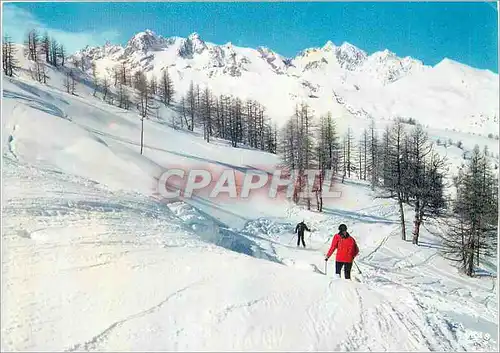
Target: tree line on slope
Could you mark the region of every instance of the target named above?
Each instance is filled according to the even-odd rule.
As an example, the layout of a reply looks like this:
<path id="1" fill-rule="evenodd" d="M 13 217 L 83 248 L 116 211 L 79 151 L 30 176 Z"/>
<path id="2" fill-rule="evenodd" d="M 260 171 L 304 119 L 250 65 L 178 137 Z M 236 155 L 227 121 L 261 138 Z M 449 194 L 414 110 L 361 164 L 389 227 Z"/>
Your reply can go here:
<path id="1" fill-rule="evenodd" d="M 168 106 L 172 106 L 174 102 L 174 98 L 175 91 L 173 82 L 166 67 L 162 70 L 162 74 L 159 81 L 154 75 L 149 80 L 143 70 L 136 70 L 133 75 L 130 68 L 126 63 L 122 62 L 118 64 L 113 68 L 111 77 L 107 75 L 99 76 L 95 62 L 86 63 L 86 58 L 74 59 L 74 64 L 84 72 L 89 66 L 91 70 L 93 93 L 94 98 L 99 92 L 103 100 L 112 105 L 116 100 L 118 107 L 129 110 L 134 103 L 141 117 L 158 116 L 159 107 L 159 103 Z M 111 87 L 115 87 L 115 92 L 112 91 Z M 130 91 L 133 92 L 131 96 Z"/>
<path id="2" fill-rule="evenodd" d="M 42 36 L 36 29 L 34 29 L 28 32 L 25 42 L 24 53 L 28 60 L 33 61 L 33 66 L 29 68 L 29 70 L 31 77 L 39 82 L 46 83 L 48 78 L 46 67 L 44 63 L 56 67 L 60 66 L 65 67 L 66 51 L 64 45 L 58 43 L 57 40 L 49 36 L 47 32 Z M 72 81 L 68 85 L 68 89 L 70 89 L 74 92 L 76 84 L 75 78 L 72 74 L 68 81 Z"/>
<path id="3" fill-rule="evenodd" d="M 31 78 L 41 83 L 46 83 L 49 78 L 46 65 L 50 65 L 54 67 L 65 67 L 66 59 L 66 51 L 64 45 L 57 42 L 55 38 L 49 36 L 47 32 L 42 36 L 36 29 L 32 29 L 27 33 L 24 45 L 24 56 L 33 63 L 28 69 Z M 10 77 L 14 77 L 21 68 L 16 57 L 17 48 L 8 35 L 4 35 L 2 45 L 2 58 L 4 74 Z M 68 73 L 68 78 L 65 83 L 68 91 L 74 94 L 76 85 L 76 77 L 71 69 Z"/>
<path id="4" fill-rule="evenodd" d="M 493 254 L 497 243 L 498 200 L 498 181 L 487 158 L 488 150 L 481 152 L 477 146 L 458 177 L 454 178 L 454 186 L 458 195 L 453 199 L 445 195 L 445 190 L 453 185 L 446 185 L 445 178 L 448 172 L 446 159 L 440 156 L 421 125 L 415 124 L 408 128 L 406 122 L 401 119 L 386 127 L 381 136 L 377 133 L 373 119 L 368 129 L 364 129 L 357 143 L 350 127 L 342 137 L 337 132 L 337 128 L 330 112 L 316 120 L 307 104 L 300 104 L 280 132 L 279 151 L 284 167 L 298 171 L 293 197 L 295 203 L 304 202 L 310 211 L 313 201 L 309 195 L 316 195 L 315 199 L 317 210 L 323 212 L 322 185 L 328 171 L 340 176 L 342 181 L 356 174 L 359 179 L 369 181 L 372 189 L 377 191 L 377 197 L 396 199 L 399 208 L 402 241 L 408 240 L 405 204 L 413 208 L 412 244 L 419 245 L 420 228 L 424 223 L 439 224 L 444 221 L 442 229 L 446 229 L 445 233 L 436 233 L 443 237 L 443 251 L 446 257 L 460 262 L 467 275 L 472 276 L 474 272 L 473 263 L 478 264 L 480 257 Z M 319 171 L 311 183 L 312 189 L 301 198 L 300 192 L 308 188 L 306 171 L 310 169 Z"/>
<path id="5" fill-rule="evenodd" d="M 14 76 L 19 69 L 19 63 L 16 57 L 17 50 L 14 44 L 11 39 L 8 35 L 4 35 L 2 45 L 2 64 L 4 75 L 11 77 Z"/>
<path id="6" fill-rule="evenodd" d="M 257 101 L 249 99 L 245 101 L 231 95 L 222 95 L 216 96 L 209 87 L 201 88 L 199 84 L 195 84 L 191 81 L 189 88 L 185 95 L 181 97 L 179 107 L 179 114 L 176 124 L 191 131 L 198 124 L 203 131 L 205 140 L 209 142 L 211 137 L 219 138 L 230 141 L 234 148 L 241 144 L 272 153 L 276 153 L 277 145 L 277 129 L 271 122 L 265 111 L 265 107 Z"/>
<path id="7" fill-rule="evenodd" d="M 461 264 L 462 268 L 468 276 L 472 276 L 476 271 L 475 266 L 479 266 L 481 257 L 495 255 L 498 241 L 498 180 L 494 173 L 487 156 L 487 149 L 481 151 L 477 145 L 472 152 L 471 158 L 467 162 L 466 167 L 460 170 L 458 175 L 454 179 L 453 183 L 456 190 L 456 197 L 450 205 L 450 210 L 446 217 L 441 220 L 441 227 L 448 229 L 447 236 L 443 237 L 443 241 L 445 257 Z"/>
<path id="8" fill-rule="evenodd" d="M 265 108 L 258 102 L 254 100 L 245 100 L 229 95 L 222 95 L 216 96 L 208 86 L 203 87 L 191 81 L 188 91 L 176 102 L 174 97 L 175 89 L 167 69 L 163 69 L 159 82 L 153 74 L 147 79 L 143 70 L 136 71 L 132 77 L 127 79 L 125 64 L 121 63 L 117 72 L 119 73 L 114 80 L 114 85 L 118 84 L 118 95 L 119 107 L 129 109 L 130 104 L 129 97 L 123 87 L 129 82 L 136 91 L 136 106 L 141 117 L 142 125 L 144 118 L 152 116 L 159 117 L 159 108 L 158 101 L 178 112 L 173 121 L 174 128 L 193 131 L 197 128 L 203 131 L 204 139 L 209 143 L 212 137 L 230 141 L 233 147 L 238 147 L 239 144 L 276 154 L 277 129 L 273 127 L 265 113 Z M 95 88 L 101 86 L 101 92 L 105 101 L 107 96 L 112 98 L 109 94 L 110 81 L 105 77 L 100 84 L 95 73 L 95 63 L 92 67 Z M 143 139 L 143 129 L 141 129 L 141 142 Z"/>
<path id="9" fill-rule="evenodd" d="M 28 32 L 25 43 L 24 52 L 25 56 L 34 63 L 29 69 L 32 78 L 40 82 L 46 83 L 48 78 L 44 61 L 49 64 L 56 67 L 65 65 L 65 47 L 57 42 L 54 38 L 49 37 L 48 32 L 41 36 L 36 29 Z M 4 35 L 2 45 L 2 59 L 4 74 L 12 78 L 20 68 L 19 63 L 15 56 L 17 52 L 16 48 L 9 35 Z"/>
<path id="10" fill-rule="evenodd" d="M 197 128 L 203 131 L 204 139 L 209 143 L 212 137 L 230 141 L 233 147 L 244 145 L 272 153 L 276 153 L 277 137 L 277 129 L 271 125 L 270 120 L 265 113 L 265 108 L 258 102 L 254 100 L 248 100 L 244 101 L 239 98 L 229 95 L 222 95 L 216 96 L 208 86 L 201 88 L 200 84 L 195 84 L 191 81 L 188 91 L 176 103 L 174 98 L 175 88 L 166 68 L 164 69 L 158 83 L 154 75 L 148 80 L 142 70 L 136 71 L 130 80 L 136 91 L 136 105 L 142 121 L 149 116 L 158 116 L 158 101 L 178 112 L 173 121 L 174 128 L 193 131 Z M 128 109 L 128 97 L 122 87 L 127 79 L 125 74 L 120 74 L 115 81 L 119 84 L 118 94 L 119 106 Z M 102 91 L 105 98 L 109 86 L 109 82 L 104 78 Z M 119 72 L 125 73 L 124 64 L 121 64 Z"/>

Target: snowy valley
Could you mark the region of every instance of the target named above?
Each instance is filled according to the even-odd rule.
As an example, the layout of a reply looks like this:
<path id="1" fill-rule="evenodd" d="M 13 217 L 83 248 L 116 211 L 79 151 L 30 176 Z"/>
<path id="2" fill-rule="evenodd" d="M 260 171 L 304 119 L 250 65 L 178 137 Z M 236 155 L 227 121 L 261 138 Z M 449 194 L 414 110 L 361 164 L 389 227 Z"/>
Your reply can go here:
<path id="1" fill-rule="evenodd" d="M 125 47 L 109 44 L 96 48 L 86 48 L 69 57 L 65 67 L 44 64 L 46 83 L 33 81 L 33 65 L 19 45 L 16 55 L 20 68 L 16 77 L 3 76 L 2 115 L 3 200 L 2 221 L 2 350 L 107 351 L 278 351 L 389 350 L 490 351 L 498 348 L 498 320 L 497 257 L 481 262 L 481 276 L 467 277 L 451 262 L 441 257 L 441 239 L 422 227 L 420 246 L 401 240 L 398 205 L 393 199 L 379 198 L 368 182 L 352 177 L 334 186 L 343 196 L 325 201 L 323 212 L 310 211 L 290 201 L 257 196 L 247 200 L 218 199 L 202 196 L 168 202 L 157 195 L 158 180 L 166 168 L 176 167 L 244 171 L 266 167 L 268 172 L 281 162 L 279 155 L 241 145 L 234 149 L 229 141 L 215 137 L 206 143 L 199 128 L 190 131 L 174 126 L 180 108 L 161 104 L 157 115 L 141 120 L 134 104 L 127 110 L 103 101 L 101 92 L 95 96 L 92 81 L 92 62 L 99 76 L 113 81 L 114 70 L 121 65 L 159 77 L 167 68 L 176 91 L 176 105 L 192 81 L 211 88 L 214 93 L 254 99 L 262 104 L 271 120 L 282 127 L 297 105 L 306 101 L 316 116 L 331 111 L 340 134 L 352 127 L 357 138 L 373 117 L 380 132 L 397 117 L 411 118 L 422 124 L 432 141 L 453 141 L 435 148 L 449 159 L 451 176 L 455 174 L 474 145 L 489 146 L 491 164 L 498 164 L 498 139 L 487 134 L 498 133 L 498 75 L 446 60 L 432 68 L 413 58 L 400 58 L 388 51 L 370 54 L 347 43 L 337 46 L 329 41 L 321 48 L 307 49 L 289 60 L 267 48 L 251 49 L 205 43 L 197 33 L 185 38 L 164 38 L 148 30 L 132 37 Z M 361 248 L 351 282 L 334 278 L 333 260 L 325 264 L 324 257 L 340 223 L 346 223 Z M 294 227 L 304 219 L 313 232 L 306 233 L 306 249 L 295 247 Z M 66 80 L 72 68 L 77 85 L 75 94 L 67 93 Z M 140 153 L 142 122 L 145 148 Z M 118 92 L 110 83 L 110 95 Z"/>

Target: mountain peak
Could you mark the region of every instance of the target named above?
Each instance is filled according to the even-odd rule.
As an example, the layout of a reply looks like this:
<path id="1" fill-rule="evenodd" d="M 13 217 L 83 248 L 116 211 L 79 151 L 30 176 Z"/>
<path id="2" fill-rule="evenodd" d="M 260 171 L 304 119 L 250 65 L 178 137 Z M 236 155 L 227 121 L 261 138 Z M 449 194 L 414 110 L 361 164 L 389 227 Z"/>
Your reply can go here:
<path id="1" fill-rule="evenodd" d="M 259 46 L 258 48 L 257 46 L 257 51 L 263 55 L 275 55 L 276 53 L 274 51 L 267 47 L 263 46 Z"/>
<path id="2" fill-rule="evenodd" d="M 334 43 L 330 40 L 328 40 L 324 45 L 322 48 L 324 51 L 332 51 L 336 49 L 336 47 Z"/>
<path id="3" fill-rule="evenodd" d="M 199 34 L 200 33 L 194 32 L 192 33 L 188 36 L 188 39 L 192 41 L 198 40 L 201 40 L 201 38 Z"/>
<path id="4" fill-rule="evenodd" d="M 451 75 L 455 75 L 459 72 L 464 75 L 481 75 L 482 77 L 486 77 L 493 78 L 498 82 L 498 75 L 490 70 L 485 69 L 481 69 L 475 68 L 452 59 L 446 57 L 435 65 L 433 67 L 434 70 L 438 70 L 447 73 Z"/>
<path id="5" fill-rule="evenodd" d="M 135 40 L 139 40 L 143 38 L 149 38 L 147 37 L 157 38 L 159 37 L 155 32 L 149 29 L 144 30 L 144 31 L 136 33 L 130 40 L 131 41 Z"/>
<path id="6" fill-rule="evenodd" d="M 348 70 L 353 70 L 360 66 L 367 58 L 367 54 L 362 50 L 351 44 L 347 42 L 343 42 L 341 46 L 337 48 L 336 53 L 337 58 L 341 66 L 342 67 Z"/>
<path id="7" fill-rule="evenodd" d="M 346 51 L 350 51 L 363 52 L 363 51 L 352 44 L 348 42 L 344 41 L 340 47 L 340 49 Z"/>
<path id="8" fill-rule="evenodd" d="M 389 58 L 396 58 L 396 54 L 392 52 L 387 49 L 382 50 L 384 51 L 379 51 L 372 54 L 372 56 L 380 60 L 385 60 Z"/>
<path id="9" fill-rule="evenodd" d="M 376 77 L 384 84 L 394 82 L 404 77 L 420 71 L 424 69 L 424 64 L 420 61 L 407 56 L 403 58 L 399 57 L 393 52 L 387 49 L 383 49 L 385 50 L 376 52 L 370 55 L 363 66 L 362 70 L 372 76 Z"/>
<path id="10" fill-rule="evenodd" d="M 434 66 L 464 66 L 464 65 L 454 60 L 447 57 L 446 57 L 443 59 L 437 64 Z"/>
<path id="11" fill-rule="evenodd" d="M 188 37 L 188 38 L 183 41 L 183 43 L 179 49 L 178 54 L 183 57 L 188 58 L 192 58 L 194 54 L 199 54 L 203 52 L 208 47 L 197 32 L 192 32 Z"/>
<path id="12" fill-rule="evenodd" d="M 157 35 L 154 31 L 147 29 L 145 31 L 135 34 L 128 42 L 126 48 L 127 53 L 135 51 L 139 51 L 146 52 L 150 50 L 156 50 L 166 45 L 165 41 L 162 37 Z"/>

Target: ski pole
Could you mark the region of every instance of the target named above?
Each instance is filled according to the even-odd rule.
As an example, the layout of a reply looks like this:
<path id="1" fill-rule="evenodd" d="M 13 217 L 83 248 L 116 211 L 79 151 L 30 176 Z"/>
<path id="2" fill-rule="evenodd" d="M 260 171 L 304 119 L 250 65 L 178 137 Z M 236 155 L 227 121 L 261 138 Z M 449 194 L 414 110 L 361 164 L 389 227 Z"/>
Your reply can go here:
<path id="1" fill-rule="evenodd" d="M 362 273 L 359 268 L 356 262 L 353 261 L 353 262 L 355 265 L 359 273 L 362 274 Z"/>
<path id="2" fill-rule="evenodd" d="M 327 261 L 325 261 L 325 275 L 327 275 Z"/>

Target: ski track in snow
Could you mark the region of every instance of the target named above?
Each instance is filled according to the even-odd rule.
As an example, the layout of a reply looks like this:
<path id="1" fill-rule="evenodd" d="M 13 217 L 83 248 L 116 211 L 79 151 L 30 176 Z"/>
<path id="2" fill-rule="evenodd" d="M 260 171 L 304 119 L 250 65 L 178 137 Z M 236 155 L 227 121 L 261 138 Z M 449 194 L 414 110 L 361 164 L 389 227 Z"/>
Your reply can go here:
<path id="1" fill-rule="evenodd" d="M 8 135 L 7 140 L 8 151 L 13 158 L 17 160 L 17 156 L 15 152 L 15 148 L 14 135 L 15 132 L 18 127 L 17 125 L 14 125 L 10 134 Z M 16 107 L 16 105 L 13 110 L 14 113 Z"/>
<path id="2" fill-rule="evenodd" d="M 120 326 L 132 320 L 137 319 L 161 309 L 161 307 L 174 298 L 179 295 L 183 292 L 189 289 L 193 286 L 199 284 L 200 282 L 195 283 L 180 289 L 169 295 L 163 300 L 150 308 L 135 314 L 129 316 L 122 320 L 116 322 L 112 324 L 102 332 L 92 338 L 88 341 L 74 345 L 72 348 L 65 350 L 66 351 L 88 351 L 97 349 L 99 345 L 104 343 L 109 335 L 115 328 Z"/>

